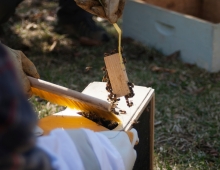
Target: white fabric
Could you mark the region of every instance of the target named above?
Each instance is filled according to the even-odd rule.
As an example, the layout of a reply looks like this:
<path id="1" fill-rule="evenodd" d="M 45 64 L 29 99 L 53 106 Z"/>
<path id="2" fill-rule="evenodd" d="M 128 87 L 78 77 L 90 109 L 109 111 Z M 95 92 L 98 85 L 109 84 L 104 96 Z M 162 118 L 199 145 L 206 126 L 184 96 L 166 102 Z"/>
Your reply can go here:
<path id="1" fill-rule="evenodd" d="M 53 167 L 57 170 L 83 170 L 85 169 L 83 165 L 82 161 L 77 150 L 75 145 L 72 141 L 71 139 L 65 131 L 61 129 L 56 129 L 51 132 L 49 136 L 45 136 L 41 137 L 38 138 L 37 145 L 43 149 L 48 152 L 51 157 Z M 104 170 L 125 170 L 123 160 L 121 156 L 114 146 L 111 143 L 105 136 L 99 133 L 91 131 L 92 130 L 83 129 L 83 130 L 86 134 L 88 136 L 89 142 L 91 145 L 99 161 L 101 169 Z"/>
<path id="2" fill-rule="evenodd" d="M 106 137 L 98 132 L 94 132 L 90 130 L 86 129 L 83 129 L 85 133 L 86 133 L 90 140 L 91 144 L 98 159 L 102 170 L 125 170 L 125 169 L 122 157 L 116 149 Z M 112 130 L 111 132 L 113 132 Z M 95 134 L 97 135 L 94 135 Z"/>
<path id="3" fill-rule="evenodd" d="M 136 152 L 133 148 L 134 144 L 138 141 L 139 141 L 137 134 L 137 131 L 134 129 L 130 131 L 134 134 L 134 135 L 132 143 L 130 141 L 128 136 L 125 132 L 121 131 L 109 131 L 99 132 L 101 133 L 107 137 L 117 150 L 120 154 L 123 160 L 124 164 L 126 170 L 132 170 L 137 156 Z"/>
<path id="4" fill-rule="evenodd" d="M 134 148 L 134 146 L 135 144 L 139 142 L 139 139 L 138 134 L 136 130 L 136 129 L 133 128 L 129 131 L 133 133 L 133 141 L 131 143 Z"/>
<path id="5" fill-rule="evenodd" d="M 80 157 L 77 151 L 76 147 L 71 140 L 64 130 L 60 129 L 55 129 L 49 134 L 51 135 L 40 137 L 38 138 L 37 145 L 49 153 L 52 159 L 52 166 L 57 170 L 84 170 L 84 168 Z"/>
<path id="6" fill-rule="evenodd" d="M 35 137 L 36 136 L 42 136 L 44 131 L 38 126 L 36 126 L 34 130 Z"/>

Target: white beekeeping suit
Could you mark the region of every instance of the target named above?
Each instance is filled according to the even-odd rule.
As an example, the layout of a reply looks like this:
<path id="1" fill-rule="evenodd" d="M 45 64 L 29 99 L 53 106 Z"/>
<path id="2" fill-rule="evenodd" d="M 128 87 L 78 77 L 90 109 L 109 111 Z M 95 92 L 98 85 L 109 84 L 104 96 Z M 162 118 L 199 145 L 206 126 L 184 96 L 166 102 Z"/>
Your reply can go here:
<path id="1" fill-rule="evenodd" d="M 54 169 L 61 170 L 111 170 L 132 170 L 136 159 L 136 152 L 133 148 L 134 144 L 139 141 L 136 130 L 132 129 L 133 137 L 131 143 L 128 136 L 125 132 L 121 131 L 114 131 L 94 132 L 90 130 L 86 129 L 71 130 L 55 129 L 47 136 L 39 137 L 38 140 L 37 145 L 44 150 L 50 155 Z"/>

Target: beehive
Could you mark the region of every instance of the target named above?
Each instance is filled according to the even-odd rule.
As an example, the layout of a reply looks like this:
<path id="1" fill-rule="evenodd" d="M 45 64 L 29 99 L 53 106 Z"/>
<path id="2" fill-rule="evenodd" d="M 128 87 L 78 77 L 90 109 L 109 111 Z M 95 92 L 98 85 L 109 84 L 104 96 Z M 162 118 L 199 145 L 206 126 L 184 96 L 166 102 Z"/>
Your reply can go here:
<path id="1" fill-rule="evenodd" d="M 142 42 L 147 45 L 162 51 L 166 56 L 180 50 L 180 56 L 183 61 L 188 63 L 195 64 L 211 72 L 216 72 L 220 70 L 220 10 L 220 1 L 216 0 L 177 0 L 179 1 L 171 0 L 148 0 L 142 1 L 128 0 L 126 4 L 123 16 L 123 37 L 130 37 Z"/>

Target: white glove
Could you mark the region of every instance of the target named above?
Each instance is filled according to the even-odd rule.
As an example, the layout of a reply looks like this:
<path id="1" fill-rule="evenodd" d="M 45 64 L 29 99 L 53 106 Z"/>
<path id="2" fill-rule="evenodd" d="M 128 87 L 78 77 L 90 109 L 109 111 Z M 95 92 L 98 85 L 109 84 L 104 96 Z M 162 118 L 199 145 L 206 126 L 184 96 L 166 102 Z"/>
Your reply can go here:
<path id="1" fill-rule="evenodd" d="M 65 130 L 75 145 L 77 149 L 81 159 L 84 163 L 85 169 L 97 169 L 97 165 L 100 164 L 102 170 L 107 166 L 109 170 L 110 168 L 120 170 L 124 169 L 127 170 L 132 170 L 137 156 L 135 151 L 132 147 L 139 141 L 138 137 L 137 132 L 134 128 L 133 130 L 127 132 L 121 131 L 112 131 L 96 132 L 86 129 L 68 129 L 70 130 Z"/>
<path id="2" fill-rule="evenodd" d="M 126 170 L 132 170 L 137 156 L 136 152 L 133 148 L 135 144 L 139 142 L 139 140 L 137 132 L 135 129 L 133 129 L 129 132 L 132 132 L 133 139 L 128 140 L 130 139 L 129 138 L 126 132 L 120 131 L 109 131 L 99 132 L 102 134 L 106 136 L 117 150 L 120 154 L 123 160 L 124 164 Z"/>

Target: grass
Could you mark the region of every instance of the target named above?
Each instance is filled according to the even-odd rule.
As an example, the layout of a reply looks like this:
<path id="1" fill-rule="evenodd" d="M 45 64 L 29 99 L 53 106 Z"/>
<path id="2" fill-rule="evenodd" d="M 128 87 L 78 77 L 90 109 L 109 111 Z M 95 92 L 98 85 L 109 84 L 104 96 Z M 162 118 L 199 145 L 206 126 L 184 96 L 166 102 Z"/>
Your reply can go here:
<path id="1" fill-rule="evenodd" d="M 124 38 L 122 43 L 123 47 L 123 55 L 127 60 L 127 71 L 130 81 L 141 86 L 150 86 L 155 89 L 156 97 L 155 130 L 155 169 L 167 169 L 194 170 L 220 169 L 220 73 L 209 73 L 193 65 L 185 64 L 178 58 L 176 53 L 166 58 L 161 52 L 128 38 Z M 56 33 L 54 29 L 56 26 L 56 10 L 57 4 L 53 2 L 44 2 L 41 7 L 31 7 L 26 3 L 22 3 L 17 10 L 17 16 L 12 18 L 3 28 L 5 34 L 1 36 L 2 42 L 15 49 L 21 49 L 35 64 L 40 74 L 42 79 L 79 91 L 82 91 L 90 82 L 97 81 L 101 81 L 102 77 L 101 67 L 104 66 L 103 55 L 117 48 L 117 35 L 112 26 L 105 22 L 101 23 L 108 32 L 112 41 L 97 47 L 91 47 L 81 46 L 77 39 L 69 37 L 65 35 Z M 31 101 L 40 118 L 56 112 L 63 109 L 63 108 L 32 96 Z M 86 71 L 85 67 L 91 67 L 90 71 Z M 56 44 L 54 48 L 51 47 Z"/>

